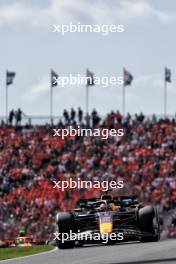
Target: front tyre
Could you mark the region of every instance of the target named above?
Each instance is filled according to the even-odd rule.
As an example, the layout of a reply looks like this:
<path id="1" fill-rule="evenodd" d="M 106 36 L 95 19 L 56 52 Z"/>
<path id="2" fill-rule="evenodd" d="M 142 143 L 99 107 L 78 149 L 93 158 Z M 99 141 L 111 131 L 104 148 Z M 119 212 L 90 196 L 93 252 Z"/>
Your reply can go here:
<path id="1" fill-rule="evenodd" d="M 57 224 L 58 228 L 59 235 L 59 239 L 56 240 L 57 247 L 60 249 L 67 249 L 74 248 L 75 244 L 75 241 L 73 240 L 69 240 L 70 234 L 70 232 L 74 232 L 74 215 L 73 217 L 72 213 L 66 212 L 61 212 L 63 213 L 58 213 L 56 219 Z M 66 240 L 62 238 L 66 236 L 64 235 L 68 236 L 68 239 Z"/>

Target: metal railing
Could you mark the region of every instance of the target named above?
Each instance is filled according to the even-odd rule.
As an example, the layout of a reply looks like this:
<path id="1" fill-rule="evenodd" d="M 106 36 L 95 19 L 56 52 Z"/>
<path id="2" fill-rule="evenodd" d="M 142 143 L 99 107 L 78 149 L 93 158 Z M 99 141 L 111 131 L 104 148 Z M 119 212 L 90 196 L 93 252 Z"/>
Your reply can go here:
<path id="1" fill-rule="evenodd" d="M 64 122 L 64 117 L 62 116 L 53 116 L 51 121 L 51 117 L 49 116 L 41 115 L 37 116 L 39 115 L 33 116 L 35 115 L 28 115 L 30 116 L 24 115 L 26 116 L 23 116 L 21 121 L 21 125 L 42 125 L 51 124 L 51 123 L 56 125 L 57 124 L 61 121 Z M 0 124 L 4 123 L 4 124 L 8 123 L 6 121 L 6 117 L 4 116 L 0 116 Z M 158 120 L 162 118 L 164 119 L 166 117 L 163 115 L 155 115 L 156 120 Z M 176 115 L 167 115 L 167 118 L 171 120 L 172 119 L 176 119 Z M 154 115 L 145 115 L 145 119 L 147 119 L 152 120 L 153 116 Z M 15 119 L 14 118 L 12 125 L 15 125 L 16 123 Z M 105 117 L 106 116 L 101 116 L 99 117 L 103 120 Z M 131 115 L 133 120 L 135 117 L 135 115 Z M 85 121 L 85 117 L 83 117 L 83 121 Z M 77 118 L 74 119 L 77 121 Z"/>
<path id="2" fill-rule="evenodd" d="M 53 115 L 52 120 L 51 120 L 50 116 L 23 116 L 21 120 L 21 125 L 40 125 L 51 124 L 51 121 L 52 121 L 53 124 L 57 124 L 59 121 L 63 121 L 64 120 L 63 116 L 54 116 Z M 7 123 L 6 117 L 4 116 L 0 116 L 0 122 Z M 16 120 L 14 119 L 12 123 L 12 125 L 15 125 L 16 124 Z"/>

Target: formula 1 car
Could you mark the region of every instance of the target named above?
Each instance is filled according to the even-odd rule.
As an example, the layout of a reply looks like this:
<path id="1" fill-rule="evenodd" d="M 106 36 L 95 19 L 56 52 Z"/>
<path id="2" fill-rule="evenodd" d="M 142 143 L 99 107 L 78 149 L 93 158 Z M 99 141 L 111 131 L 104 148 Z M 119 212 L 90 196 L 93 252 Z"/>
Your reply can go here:
<path id="1" fill-rule="evenodd" d="M 58 234 L 56 241 L 58 248 L 63 249 L 72 248 L 76 246 L 82 246 L 88 243 L 103 243 L 103 235 L 107 235 L 108 240 L 106 240 L 108 244 L 113 244 L 120 241 L 129 241 L 154 242 L 160 240 L 160 230 L 157 210 L 153 205 L 144 206 L 138 202 L 137 198 L 133 196 L 122 196 L 114 197 L 110 194 L 104 194 L 98 200 L 97 198 L 91 199 L 83 199 L 78 202 L 78 208 L 68 212 L 59 212 L 56 217 L 56 222 Z M 67 234 L 66 239 L 62 238 Z M 114 238 L 112 240 L 112 233 Z"/>

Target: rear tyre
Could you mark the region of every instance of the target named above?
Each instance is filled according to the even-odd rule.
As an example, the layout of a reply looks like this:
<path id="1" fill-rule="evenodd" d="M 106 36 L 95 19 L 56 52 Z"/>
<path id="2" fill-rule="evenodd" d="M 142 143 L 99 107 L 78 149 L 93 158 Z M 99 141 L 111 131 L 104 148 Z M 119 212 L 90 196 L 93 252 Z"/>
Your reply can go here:
<path id="1" fill-rule="evenodd" d="M 150 235 L 146 236 L 141 236 L 140 241 L 143 242 L 155 242 L 159 240 L 160 239 L 160 235 L 159 222 L 157 210 L 152 206 L 145 206 L 145 207 L 140 209 L 139 212 L 139 225 L 142 232 L 146 232 Z"/>
<path id="2" fill-rule="evenodd" d="M 67 249 L 74 248 L 75 244 L 75 241 L 73 240 L 70 241 L 68 238 L 68 241 L 62 240 L 62 234 L 67 234 L 69 238 L 70 232 L 74 232 L 74 218 L 72 214 L 68 212 L 62 212 L 57 215 L 57 219 L 56 219 L 58 227 L 59 237 L 61 239 L 57 239 L 56 243 L 58 248 L 61 249 Z"/>

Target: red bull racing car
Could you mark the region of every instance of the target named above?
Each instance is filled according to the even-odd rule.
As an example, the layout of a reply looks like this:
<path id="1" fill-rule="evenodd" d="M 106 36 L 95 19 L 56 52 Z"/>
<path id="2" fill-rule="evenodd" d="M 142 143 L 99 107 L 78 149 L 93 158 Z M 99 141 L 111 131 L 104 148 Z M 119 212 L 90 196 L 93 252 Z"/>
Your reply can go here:
<path id="1" fill-rule="evenodd" d="M 157 210 L 153 205 L 144 206 L 138 202 L 137 198 L 133 196 L 122 196 L 114 197 L 110 194 L 104 194 L 99 198 L 80 200 L 77 208 L 69 212 L 59 212 L 56 217 L 57 235 L 55 238 L 57 245 L 60 249 L 72 248 L 76 246 L 82 246 L 89 243 L 104 243 L 113 244 L 117 242 L 137 240 L 143 242 L 151 242 L 158 241 L 160 238 L 159 222 Z"/>

